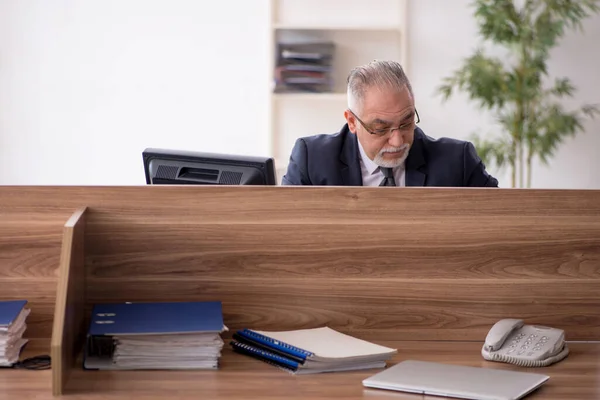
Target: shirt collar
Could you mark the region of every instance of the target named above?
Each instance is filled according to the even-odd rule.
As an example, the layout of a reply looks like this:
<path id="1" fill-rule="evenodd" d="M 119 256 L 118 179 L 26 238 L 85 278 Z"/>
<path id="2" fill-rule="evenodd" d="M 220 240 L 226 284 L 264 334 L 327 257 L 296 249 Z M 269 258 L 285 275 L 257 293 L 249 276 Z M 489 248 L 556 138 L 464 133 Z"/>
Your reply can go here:
<path id="1" fill-rule="evenodd" d="M 372 160 L 367 156 L 365 151 L 357 137 L 357 139 L 358 145 L 362 162 L 367 171 L 369 175 L 371 175 L 378 171 L 380 167 Z M 405 161 L 403 164 L 398 167 L 392 169 L 395 171 L 399 169 L 402 170 L 405 168 Z"/>
<path id="2" fill-rule="evenodd" d="M 367 171 L 370 175 L 374 174 L 378 169 L 379 167 L 376 163 L 367 156 L 360 142 L 361 141 L 357 138 L 361 159 L 361 160 Z"/>

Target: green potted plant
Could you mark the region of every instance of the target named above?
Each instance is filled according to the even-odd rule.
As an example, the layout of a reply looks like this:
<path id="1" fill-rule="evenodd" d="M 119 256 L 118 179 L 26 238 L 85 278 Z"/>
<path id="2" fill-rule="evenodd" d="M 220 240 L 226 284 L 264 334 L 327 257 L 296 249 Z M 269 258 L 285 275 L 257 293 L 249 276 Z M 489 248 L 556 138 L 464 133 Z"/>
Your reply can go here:
<path id="1" fill-rule="evenodd" d="M 547 65 L 550 57 L 550 52 L 569 29 L 582 30 L 581 21 L 600 10 L 600 0 L 477 0 L 472 3 L 480 34 L 486 43 L 495 45 L 504 53 L 502 57 L 488 55 L 480 46 L 471 57 L 465 59 L 461 67 L 444 79 L 438 90 L 445 102 L 456 90 L 465 92 L 483 108 L 492 111 L 500 129 L 495 136 L 479 137 L 474 135 L 471 139 L 484 162 L 499 169 L 510 166 L 512 187 L 531 187 L 531 171 L 533 158 L 537 156 L 541 162 L 547 163 L 561 143 L 568 137 L 574 136 L 583 130 L 584 118 L 594 118 L 600 111 L 599 106 L 587 104 L 575 110 L 566 110 L 560 103 L 561 99 L 573 96 L 576 90 L 570 80 L 565 77 L 549 82 Z"/>

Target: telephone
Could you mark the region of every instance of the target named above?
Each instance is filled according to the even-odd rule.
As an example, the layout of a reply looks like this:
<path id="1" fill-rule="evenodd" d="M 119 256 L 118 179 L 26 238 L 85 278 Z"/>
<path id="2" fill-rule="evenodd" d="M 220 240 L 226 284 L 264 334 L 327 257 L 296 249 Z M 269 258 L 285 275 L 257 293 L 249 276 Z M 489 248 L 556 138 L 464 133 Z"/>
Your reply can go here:
<path id="1" fill-rule="evenodd" d="M 533 325 L 525 325 L 522 319 L 504 319 L 499 321 L 492 327 L 487 336 L 481 352 L 485 360 L 504 362 L 526 367 L 541 367 L 550 365 L 563 359 L 568 355 L 569 350 L 564 340 L 564 331 L 560 329 Z"/>

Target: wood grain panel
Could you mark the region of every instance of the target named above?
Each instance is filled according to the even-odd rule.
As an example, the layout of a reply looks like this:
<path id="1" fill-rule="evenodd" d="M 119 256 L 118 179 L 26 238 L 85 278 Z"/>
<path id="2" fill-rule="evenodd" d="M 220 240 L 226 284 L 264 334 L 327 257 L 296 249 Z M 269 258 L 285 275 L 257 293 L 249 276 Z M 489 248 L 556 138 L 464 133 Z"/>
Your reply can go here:
<path id="1" fill-rule="evenodd" d="M 59 262 L 59 249 L 61 241 L 61 227 L 68 217 L 62 218 L 62 214 L 42 217 L 40 213 L 14 213 L 9 218 L 0 215 L 0 278 L 23 277 L 39 278 L 44 277 L 55 277 Z"/>
<path id="2" fill-rule="evenodd" d="M 52 366 L 52 391 L 55 396 L 62 394 L 67 381 L 70 375 L 75 368 L 75 362 L 80 351 L 86 334 L 84 327 L 85 295 L 85 215 L 86 209 L 82 208 L 76 211 L 66 223 L 64 227 L 61 249 L 61 259 L 58 282 L 51 342 Z"/>
<path id="3" fill-rule="evenodd" d="M 511 217 L 499 223 L 487 218 L 441 222 L 431 219 L 416 219 L 383 229 L 380 225 L 333 224 L 327 225 L 306 224 L 298 225 L 215 224 L 175 225 L 165 231 L 163 226 L 131 224 L 95 225 L 88 237 L 93 244 L 88 253 L 89 277 L 162 277 L 171 276 L 194 278 L 241 276 L 272 278 L 275 274 L 279 277 L 364 278 L 476 278 L 505 279 L 518 278 L 555 279 L 559 277 L 588 279 L 600 277 L 600 221 L 580 217 L 545 221 L 543 217 L 530 218 L 525 222 L 518 218 Z"/>
<path id="4" fill-rule="evenodd" d="M 322 314 L 311 323 L 328 321 L 344 327 L 344 318 L 354 321 L 370 314 L 375 322 L 368 326 L 387 335 L 395 317 L 407 332 L 413 332 L 403 316 L 409 314 L 408 320 L 426 321 L 425 326 L 453 326 L 451 336 L 462 339 L 472 326 L 481 326 L 497 316 L 544 316 L 573 330 L 574 337 L 591 338 L 598 330 L 583 325 L 596 321 L 597 290 L 600 286 L 600 191 L 491 190 L 439 189 L 376 190 L 357 188 L 159 187 L 137 187 L 107 187 L 25 188 L 22 202 L 0 190 L 0 198 L 11 211 L 41 210 L 43 203 L 52 214 L 82 203 L 89 206 L 87 273 L 91 302 L 115 299 L 153 299 L 203 298 L 208 293 L 227 302 L 226 297 L 234 294 L 229 287 L 248 295 L 234 280 L 241 277 L 258 289 L 251 295 L 260 310 L 266 306 L 259 298 L 268 298 L 272 304 L 284 304 L 297 293 L 310 293 L 308 299 L 319 304 L 302 303 L 311 310 L 318 310 L 322 302 L 335 305 L 342 299 L 352 308 L 358 302 L 375 302 L 374 310 L 390 308 L 387 303 L 410 304 L 409 290 L 431 294 L 430 287 L 447 294 L 421 308 L 399 308 L 389 315 L 358 308 L 358 314 Z M 566 286 L 571 290 L 561 305 L 549 300 Z M 384 294 L 368 297 L 354 295 L 375 287 Z M 315 294 L 309 285 L 322 280 L 323 297 Z M 331 288 L 338 280 L 346 282 L 342 292 Z M 273 287 L 286 287 L 269 295 L 259 290 Z M 411 280 L 400 284 L 401 291 L 389 286 L 398 279 Z M 245 308 L 233 309 L 231 315 L 243 315 Z M 492 316 L 480 308 L 482 303 L 491 307 Z M 447 321 L 463 321 L 462 329 Z M 538 292 L 545 301 L 528 296 Z M 529 285 L 519 286 L 518 280 L 527 280 Z M 345 324 L 357 329 L 359 321 Z M 457 293 L 467 298 L 456 302 Z M 265 320 L 260 314 L 249 319 Z M 374 280 L 364 287 L 363 280 Z M 490 295 L 496 303 L 485 301 Z"/>
<path id="5" fill-rule="evenodd" d="M 101 219 L 138 220 L 167 224 L 203 220 L 207 222 L 252 222 L 287 223 L 291 220 L 300 218 L 306 221 L 321 223 L 347 220 L 349 214 L 357 222 L 387 222 L 391 219 L 404 220 L 416 216 L 456 217 L 473 216 L 502 216 L 510 215 L 531 216 L 584 216 L 600 214 L 600 190 L 528 190 L 465 188 L 399 188 L 347 187 L 257 187 L 253 186 L 219 187 L 189 186 L 119 186 L 115 187 L 83 186 L 55 187 L 49 186 L 27 187 L 15 187 L 5 186 L 0 189 L 0 204 L 3 210 L 33 212 L 65 213 L 65 220 L 75 209 L 84 205 L 101 215 Z M 157 212 L 162 216 L 158 221 L 152 221 Z M 12 192 L 19 191 L 18 197 Z"/>
<path id="6" fill-rule="evenodd" d="M 0 250 L 0 278 L 49 278 L 56 279 L 59 261 L 59 256 L 56 252 L 56 248 L 60 246 L 60 241 L 56 241 L 52 240 L 45 243 L 41 246 L 36 246 L 34 243 L 29 246 L 21 246 L 8 248 L 4 250 Z"/>
<path id="7" fill-rule="evenodd" d="M 23 207 L 22 203 L 27 191 L 2 187 L 0 193 L 0 300 L 27 299 L 31 312 L 27 320 L 27 329 L 24 336 L 28 338 L 41 338 L 48 348 L 51 335 L 59 260 L 62 228 L 69 215 L 69 211 L 57 212 L 44 210 L 42 197 L 34 196 L 35 206 Z"/>
<path id="8" fill-rule="evenodd" d="M 195 281 L 180 279 L 131 280 L 127 282 L 117 279 L 90 280 L 87 302 L 223 300 L 225 324 L 232 329 L 250 328 L 272 330 L 299 329 L 328 325 L 344 332 L 360 333 L 378 340 L 480 340 L 497 320 L 508 317 L 524 318 L 529 322 L 564 328 L 569 340 L 593 340 L 600 337 L 600 293 L 597 282 L 570 280 L 563 282 L 544 282 L 543 286 L 529 280 L 506 280 L 501 284 L 487 280 L 462 280 L 342 279 L 286 279 L 268 280 L 236 278 L 218 280 L 208 279 Z"/>
<path id="9" fill-rule="evenodd" d="M 359 191 L 358 197 L 339 197 L 337 192 L 329 192 L 335 198 L 319 203 L 307 192 L 301 192 L 286 209 L 288 220 L 280 219 L 278 206 L 271 215 L 248 221 L 247 207 L 258 213 L 260 205 L 251 198 L 234 220 L 231 210 L 215 224 L 212 206 L 219 213 L 228 205 L 214 205 L 211 198 L 199 208 L 208 210 L 211 216 L 200 216 L 194 199 L 182 218 L 176 207 L 158 211 L 153 218 L 139 215 L 133 209 L 123 213 L 95 212 L 89 233 L 90 247 L 87 260 L 89 293 L 88 304 L 105 301 L 200 300 L 220 300 L 224 302 L 227 324 L 232 328 L 293 329 L 329 325 L 346 332 L 366 334 L 378 339 L 433 340 L 479 340 L 499 318 L 520 317 L 530 322 L 563 327 L 574 341 L 600 339 L 600 216 L 572 209 L 560 200 L 555 205 L 556 214 L 549 217 L 546 193 L 539 193 L 538 204 L 523 191 L 525 198 L 514 198 L 511 204 L 500 204 L 497 199 L 485 198 L 495 206 L 495 213 L 483 213 L 490 203 L 472 202 L 467 210 L 440 211 L 440 215 L 415 210 L 412 214 L 399 213 L 403 205 L 385 203 L 386 193 L 376 207 L 372 193 Z M 439 201 L 449 202 L 443 189 L 420 201 L 424 209 L 440 210 Z M 348 210 L 354 201 L 368 203 L 365 214 L 377 209 L 375 218 L 364 219 L 363 209 Z M 299 210 L 308 205 L 314 207 L 307 219 Z M 519 213 L 512 213 L 517 202 L 520 208 Z M 498 215 L 498 210 L 508 210 L 505 215 Z M 323 217 L 315 222 L 315 214 Z"/>

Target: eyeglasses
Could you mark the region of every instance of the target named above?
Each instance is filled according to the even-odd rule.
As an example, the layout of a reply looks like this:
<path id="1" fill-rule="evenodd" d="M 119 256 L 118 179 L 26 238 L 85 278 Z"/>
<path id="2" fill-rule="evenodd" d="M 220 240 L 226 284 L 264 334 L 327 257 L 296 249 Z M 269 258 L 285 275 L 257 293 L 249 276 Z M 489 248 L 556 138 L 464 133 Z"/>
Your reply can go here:
<path id="1" fill-rule="evenodd" d="M 352 110 L 348 109 L 348 110 L 359 122 L 364 128 L 368 132 L 372 135 L 380 137 L 385 137 L 388 133 L 390 134 L 395 130 L 403 131 L 412 128 L 413 124 L 417 124 L 421 121 L 418 113 L 415 108 L 415 114 L 413 118 L 413 121 L 405 123 L 395 128 L 373 129 L 366 125 Z"/>

